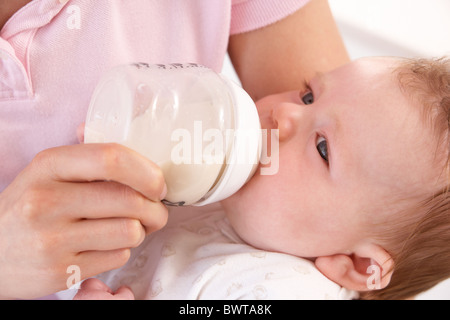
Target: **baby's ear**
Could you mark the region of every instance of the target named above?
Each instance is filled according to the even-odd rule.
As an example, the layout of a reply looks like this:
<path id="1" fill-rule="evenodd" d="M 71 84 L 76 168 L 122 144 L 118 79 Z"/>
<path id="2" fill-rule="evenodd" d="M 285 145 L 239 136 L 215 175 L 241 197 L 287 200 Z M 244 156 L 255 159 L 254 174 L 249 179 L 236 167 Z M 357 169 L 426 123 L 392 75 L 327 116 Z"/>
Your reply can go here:
<path id="1" fill-rule="evenodd" d="M 363 291 L 377 290 L 384 288 L 389 284 L 393 271 L 393 261 L 390 255 L 380 246 L 373 244 L 365 244 L 361 246 L 351 255 L 339 254 L 331 256 L 319 257 L 315 260 L 315 265 L 327 278 L 348 289 L 362 292 Z"/>

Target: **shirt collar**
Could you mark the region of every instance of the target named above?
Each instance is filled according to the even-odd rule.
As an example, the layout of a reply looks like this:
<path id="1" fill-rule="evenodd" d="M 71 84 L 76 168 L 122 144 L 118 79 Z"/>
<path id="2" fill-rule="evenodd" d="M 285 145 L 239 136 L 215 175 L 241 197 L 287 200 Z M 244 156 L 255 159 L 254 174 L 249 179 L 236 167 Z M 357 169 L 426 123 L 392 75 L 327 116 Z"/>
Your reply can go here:
<path id="1" fill-rule="evenodd" d="M 32 29 L 37 29 L 49 23 L 64 7 L 70 0 L 33 0 L 27 4 L 16 12 L 6 23 L 0 32 L 0 37 L 6 40 L 22 32 Z"/>

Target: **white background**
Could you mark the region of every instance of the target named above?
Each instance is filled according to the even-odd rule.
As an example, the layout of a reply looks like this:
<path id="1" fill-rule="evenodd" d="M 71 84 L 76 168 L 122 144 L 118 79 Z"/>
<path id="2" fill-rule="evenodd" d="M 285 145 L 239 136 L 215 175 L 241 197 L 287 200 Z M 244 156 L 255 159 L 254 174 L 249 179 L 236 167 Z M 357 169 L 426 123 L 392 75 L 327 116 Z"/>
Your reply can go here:
<path id="1" fill-rule="evenodd" d="M 418 57 L 439 57 L 445 55 L 450 55 L 450 0 L 328 0 L 350 55 L 352 59 L 367 56 L 395 56 Z M 450 280 L 447 280 L 429 291 L 417 297 L 417 299 L 450 299 Z M 224 73 L 237 79 L 228 59 L 224 66 Z"/>

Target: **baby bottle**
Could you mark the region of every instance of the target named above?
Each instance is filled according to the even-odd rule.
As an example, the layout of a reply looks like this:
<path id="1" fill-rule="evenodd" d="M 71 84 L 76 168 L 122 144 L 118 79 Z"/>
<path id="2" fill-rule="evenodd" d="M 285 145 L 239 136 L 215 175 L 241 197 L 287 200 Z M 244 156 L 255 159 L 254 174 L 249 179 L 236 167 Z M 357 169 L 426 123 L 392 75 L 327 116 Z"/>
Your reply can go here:
<path id="1" fill-rule="evenodd" d="M 119 143 L 137 151 L 158 165 L 162 168 L 168 191 L 164 201 L 168 205 L 204 205 L 222 200 L 239 190 L 254 173 L 258 165 L 261 154 L 261 129 L 258 115 L 254 102 L 242 88 L 222 75 L 198 64 L 181 64 L 151 65 L 144 63 L 117 66 L 109 71 L 102 77 L 93 94 L 90 104 L 85 125 L 85 143 Z"/>

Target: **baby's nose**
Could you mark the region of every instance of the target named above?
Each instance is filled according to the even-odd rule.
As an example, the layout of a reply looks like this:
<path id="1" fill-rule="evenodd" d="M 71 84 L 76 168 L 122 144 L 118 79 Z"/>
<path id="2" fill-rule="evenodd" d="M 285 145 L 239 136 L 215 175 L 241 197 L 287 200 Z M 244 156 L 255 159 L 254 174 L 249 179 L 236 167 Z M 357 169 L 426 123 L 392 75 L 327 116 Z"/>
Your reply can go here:
<path id="1" fill-rule="evenodd" d="M 279 138 L 280 142 L 292 138 L 296 133 L 299 127 L 299 123 L 304 115 L 304 110 L 301 109 L 305 108 L 294 103 L 289 103 L 281 103 L 274 108 L 272 115 L 274 123 L 276 124 L 279 131 Z"/>

